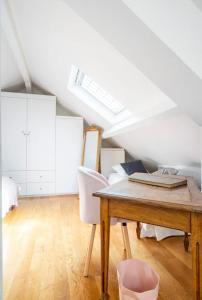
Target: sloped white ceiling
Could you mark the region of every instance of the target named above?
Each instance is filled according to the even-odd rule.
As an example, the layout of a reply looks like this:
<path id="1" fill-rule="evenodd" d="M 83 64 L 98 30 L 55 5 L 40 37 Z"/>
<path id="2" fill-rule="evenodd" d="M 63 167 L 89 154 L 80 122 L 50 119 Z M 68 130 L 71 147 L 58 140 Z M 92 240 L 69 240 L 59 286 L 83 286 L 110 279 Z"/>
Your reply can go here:
<path id="1" fill-rule="evenodd" d="M 184 63 L 202 79 L 202 12 L 198 9 L 193 1 L 187 0 L 174 0 L 171 6 L 170 1 L 154 0 L 150 1 L 144 0 L 122 0 L 134 13 L 137 16 L 167 45 L 177 56 L 181 58 Z"/>
<path id="2" fill-rule="evenodd" d="M 192 0 L 197 7 L 198 8 L 200 8 L 198 9 L 202 11 L 202 1 L 200 0 Z"/>
<path id="3" fill-rule="evenodd" d="M 77 98 L 70 93 L 67 88 L 70 72 L 72 64 L 78 66 L 116 98 L 121 101 L 132 111 L 137 114 L 143 110 L 161 103 L 172 102 L 169 98 L 126 59 L 108 42 L 81 18 L 63 1 L 47 0 L 42 1 L 38 0 L 16 0 L 11 2 L 13 9 L 16 23 L 20 29 L 22 43 L 33 81 L 38 85 L 42 85 L 43 88 L 57 95 L 60 101 L 67 105 L 71 110 L 76 111 L 80 110 L 80 114 L 91 120 L 96 116 L 98 124 L 107 129 L 110 125 L 97 114 L 89 109 Z"/>
<path id="4" fill-rule="evenodd" d="M 188 67 L 183 63 L 182 58 L 178 56 L 159 38 L 125 5 L 123 1 L 119 0 L 86 0 L 85 3 L 81 0 L 64 0 L 83 18 L 92 26 L 107 40 L 148 78 L 153 82 L 167 95 L 195 120 L 198 124 L 202 125 L 202 105 L 201 101 L 202 97 L 202 80 Z M 184 10 L 184 0 L 178 1 L 180 7 L 178 17 L 180 23 L 181 17 L 180 12 Z M 170 0 L 166 0 L 167 5 L 169 5 L 171 11 L 174 6 Z M 175 27 L 170 26 L 171 34 L 175 31 Z M 191 35 L 195 36 L 195 32 L 190 27 Z M 199 38 L 202 29 L 198 26 Z M 195 56 L 194 51 L 190 55 Z M 172 24 L 172 18 L 169 23 Z M 185 0 L 190 2 L 192 0 Z"/>
<path id="5" fill-rule="evenodd" d="M 131 155 L 149 162 L 155 165 L 161 164 L 162 165 L 174 165 L 191 166 L 200 168 L 200 128 L 190 117 L 177 110 L 171 113 L 169 112 L 156 118 L 149 125 L 141 127 L 136 130 L 115 137 L 115 141 L 119 144 L 124 146 Z"/>
<path id="6" fill-rule="evenodd" d="M 67 88 L 71 65 L 75 65 L 79 67 L 136 114 L 147 108 L 170 101 L 174 101 L 182 107 L 158 117 L 127 133 L 121 133 L 113 140 L 123 147 L 136 157 L 141 157 L 158 163 L 173 164 L 200 164 L 200 158 L 199 146 L 200 140 L 200 128 L 193 120 L 182 112 L 183 110 L 199 123 L 202 121 L 201 107 L 202 91 L 201 79 L 170 49 L 120 0 L 33 0 L 9 0 L 17 26 L 31 77 L 34 83 L 51 93 L 55 94 L 60 102 L 72 111 L 85 117 L 88 122 L 97 124 L 106 129 L 110 129 L 110 124 L 101 116 L 93 111 L 80 100 L 70 93 Z"/>
<path id="7" fill-rule="evenodd" d="M 11 50 L 6 39 L 2 31 L 1 36 L 1 50 L 0 48 L 1 54 L 1 69 L 0 67 L 1 75 L 1 89 L 7 89 L 11 88 L 15 86 L 24 85 L 23 80 L 16 63 Z"/>

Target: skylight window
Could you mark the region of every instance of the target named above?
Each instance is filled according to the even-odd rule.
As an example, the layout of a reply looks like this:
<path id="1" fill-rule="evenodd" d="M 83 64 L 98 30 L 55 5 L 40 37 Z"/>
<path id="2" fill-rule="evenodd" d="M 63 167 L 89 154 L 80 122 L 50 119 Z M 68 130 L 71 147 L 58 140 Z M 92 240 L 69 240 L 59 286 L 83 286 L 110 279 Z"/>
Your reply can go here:
<path id="1" fill-rule="evenodd" d="M 114 114 L 116 115 L 123 111 L 125 109 L 124 105 L 123 105 L 115 99 L 101 87 L 93 80 L 88 76 L 85 74 L 78 71 L 79 73 L 77 78 L 78 82 L 78 84 L 90 94 L 98 101 L 101 103 Z"/>
<path id="2" fill-rule="evenodd" d="M 131 117 L 131 113 L 122 103 L 117 100 L 111 95 L 102 87 L 90 77 L 79 69 L 73 65 L 70 77 L 69 85 L 69 89 L 83 101 L 93 109 L 99 114 L 113 124 L 119 123 L 126 120 L 129 117 Z"/>

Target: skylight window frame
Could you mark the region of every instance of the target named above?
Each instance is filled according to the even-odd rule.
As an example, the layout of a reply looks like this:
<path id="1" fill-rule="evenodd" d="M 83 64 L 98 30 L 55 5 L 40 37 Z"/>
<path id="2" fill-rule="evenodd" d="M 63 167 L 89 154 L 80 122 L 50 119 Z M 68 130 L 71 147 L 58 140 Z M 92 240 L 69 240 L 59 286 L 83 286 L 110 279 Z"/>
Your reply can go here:
<path id="1" fill-rule="evenodd" d="M 68 86 L 69 90 L 74 94 L 81 100 L 100 115 L 102 117 L 107 120 L 110 124 L 117 124 L 121 122 L 125 121 L 130 118 L 132 114 L 128 109 L 124 107 L 123 110 L 118 113 L 115 113 L 111 110 L 103 103 L 93 95 L 84 88 L 82 86 L 82 81 L 85 75 L 93 81 L 99 86 L 93 79 L 83 72 L 77 67 L 76 66 L 72 66 Z M 106 91 L 107 94 L 111 95 Z M 117 100 L 113 98 L 115 101 Z"/>
<path id="2" fill-rule="evenodd" d="M 95 98 L 95 101 L 97 101 L 113 114 L 115 116 L 116 116 L 121 113 L 125 110 L 126 110 L 126 107 L 115 99 L 105 90 L 101 87 L 91 78 L 83 72 L 78 69 L 76 78 L 75 83 L 79 86 L 84 89 L 86 93 L 87 93 L 91 96 Z M 96 95 L 92 93 L 83 85 L 83 81 L 85 80 L 85 77 L 87 77 L 87 79 L 91 80 L 94 84 L 98 86 L 98 89 L 102 90 L 106 93 L 107 97 L 111 97 L 115 103 L 115 104 L 117 104 L 123 107 L 119 110 L 115 111 L 115 109 L 111 108 L 110 107 L 110 106 L 105 104 L 99 97 L 96 97 Z"/>

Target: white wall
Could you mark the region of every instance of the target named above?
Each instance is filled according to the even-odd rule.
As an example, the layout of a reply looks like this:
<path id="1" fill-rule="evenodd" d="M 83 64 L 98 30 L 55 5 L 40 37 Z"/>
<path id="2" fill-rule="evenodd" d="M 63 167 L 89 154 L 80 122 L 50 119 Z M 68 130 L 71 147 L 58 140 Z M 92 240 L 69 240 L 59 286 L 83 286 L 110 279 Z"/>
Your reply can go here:
<path id="1" fill-rule="evenodd" d="M 201 192 L 202 190 L 202 126 L 201 129 L 201 141 L 200 145 L 201 153 Z"/>
<path id="2" fill-rule="evenodd" d="M 23 80 L 21 76 L 16 63 L 14 59 L 13 55 L 6 39 L 3 33 L 4 32 L 1 32 L 0 51 L 0 56 L 1 54 L 0 60 L 1 66 L 0 70 L 1 76 L 0 74 L 1 79 L 0 81 L 1 89 L 8 89 L 13 87 L 14 86 L 18 86 L 23 84 Z"/>
<path id="3" fill-rule="evenodd" d="M 189 166 L 200 167 L 201 158 L 200 147 L 200 134 L 201 136 L 200 128 L 191 118 L 178 110 L 172 114 L 163 115 L 156 120 L 152 121 L 149 125 L 141 127 L 136 130 L 122 134 L 113 138 L 119 145 L 126 148 L 132 156 L 148 161 L 152 164 L 173 165 L 185 165 Z"/>

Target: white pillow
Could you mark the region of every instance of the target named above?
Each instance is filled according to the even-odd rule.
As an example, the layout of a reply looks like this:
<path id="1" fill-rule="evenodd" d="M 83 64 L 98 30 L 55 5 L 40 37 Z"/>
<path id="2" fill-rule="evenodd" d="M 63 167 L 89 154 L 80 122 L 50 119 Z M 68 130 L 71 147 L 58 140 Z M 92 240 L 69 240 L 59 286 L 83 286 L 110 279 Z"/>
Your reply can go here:
<path id="1" fill-rule="evenodd" d="M 120 164 L 118 164 L 114 166 L 113 165 L 112 169 L 119 174 L 123 176 L 127 176 L 127 174 Z"/>
<path id="2" fill-rule="evenodd" d="M 159 174 L 165 175 L 163 174 L 170 175 L 177 175 L 179 171 L 178 169 L 170 167 L 164 167 L 166 168 L 161 167 L 163 168 L 159 168 Z"/>

